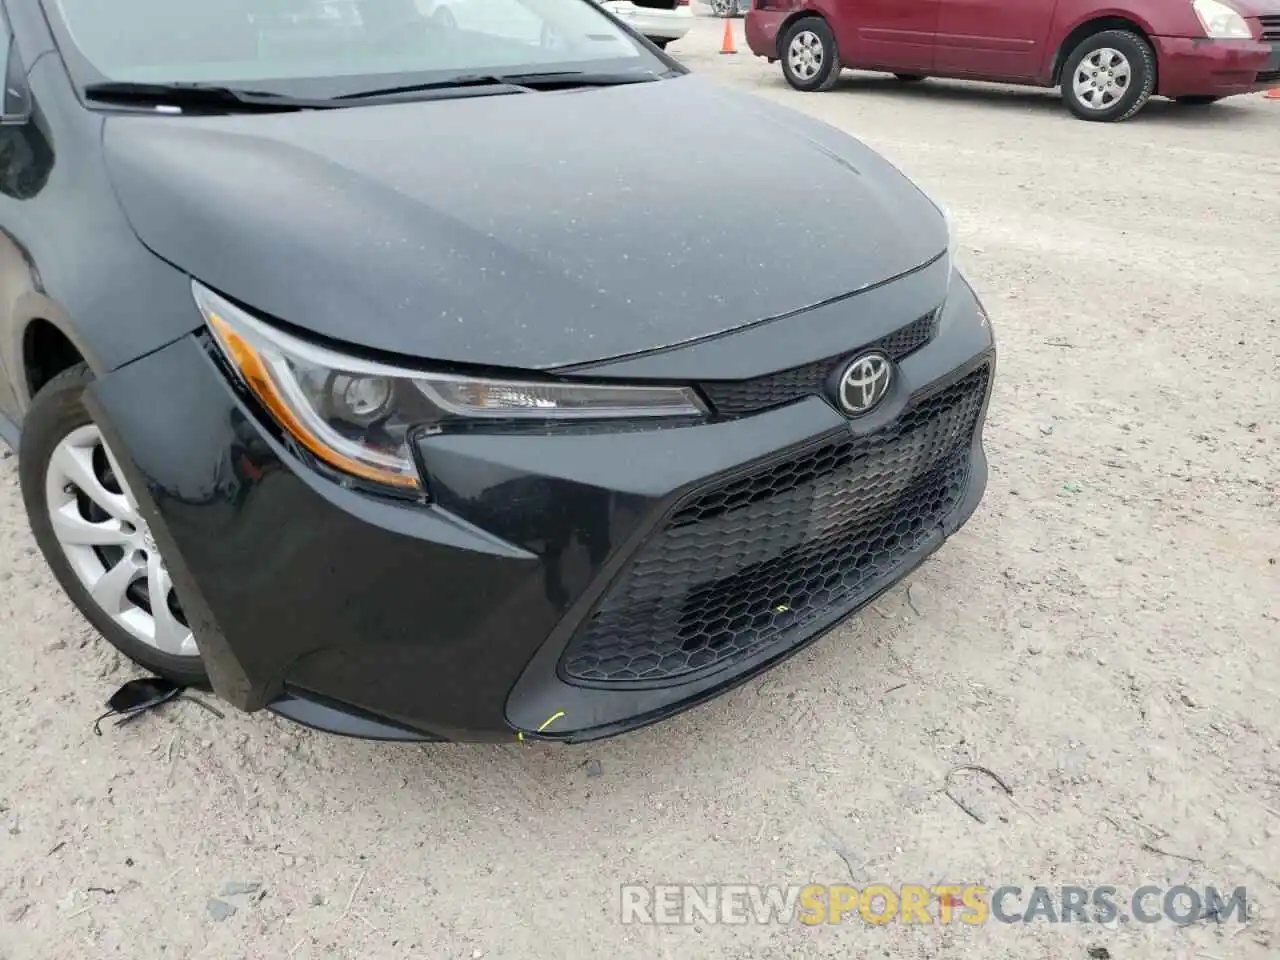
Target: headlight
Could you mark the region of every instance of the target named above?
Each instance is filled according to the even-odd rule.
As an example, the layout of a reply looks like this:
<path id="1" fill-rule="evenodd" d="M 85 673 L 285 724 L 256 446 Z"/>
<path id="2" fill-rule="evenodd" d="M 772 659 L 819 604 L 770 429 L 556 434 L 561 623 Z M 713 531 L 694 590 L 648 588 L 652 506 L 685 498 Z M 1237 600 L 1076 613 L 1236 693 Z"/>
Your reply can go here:
<path id="1" fill-rule="evenodd" d="M 1236 10 L 1217 0 L 1193 0 L 1193 8 L 1205 31 L 1207 37 L 1218 39 L 1252 39 L 1252 33 L 1244 19 Z"/>
<path id="2" fill-rule="evenodd" d="M 701 416 L 707 411 L 690 388 L 490 379 L 430 373 L 350 357 L 291 336 L 263 322 L 196 282 L 192 292 L 221 352 L 242 381 L 293 439 L 322 461 L 351 476 L 400 489 L 420 489 L 421 483 L 409 446 L 410 430 L 457 419 L 553 420 Z"/>

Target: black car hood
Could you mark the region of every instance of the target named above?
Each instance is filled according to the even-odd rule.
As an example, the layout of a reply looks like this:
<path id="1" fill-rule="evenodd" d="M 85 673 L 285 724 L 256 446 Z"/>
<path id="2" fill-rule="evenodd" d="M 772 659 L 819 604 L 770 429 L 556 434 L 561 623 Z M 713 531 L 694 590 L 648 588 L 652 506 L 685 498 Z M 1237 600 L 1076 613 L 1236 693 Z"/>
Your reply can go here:
<path id="1" fill-rule="evenodd" d="M 608 88 L 470 98 L 315 112 L 199 117 L 114 116 L 106 124 L 104 141 L 109 171 L 126 214 L 144 245 L 192 276 L 258 311 L 319 335 L 373 350 L 456 363 L 546 369 L 617 357 L 711 336 L 821 302 L 909 272 L 945 251 L 946 223 L 933 204 L 893 167 L 860 143 L 818 122 L 691 75 L 671 80 Z"/>

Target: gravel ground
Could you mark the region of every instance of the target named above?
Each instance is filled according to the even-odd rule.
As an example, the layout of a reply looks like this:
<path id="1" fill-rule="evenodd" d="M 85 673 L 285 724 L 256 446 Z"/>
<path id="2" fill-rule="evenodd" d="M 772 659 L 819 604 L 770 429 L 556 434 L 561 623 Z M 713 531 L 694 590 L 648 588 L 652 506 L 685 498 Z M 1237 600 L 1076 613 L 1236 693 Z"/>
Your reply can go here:
<path id="1" fill-rule="evenodd" d="M 789 92 L 775 66 L 716 54 L 722 24 L 706 20 L 671 50 L 694 67 L 847 129 L 881 150 L 951 209 L 960 235 L 962 263 L 993 314 L 1003 354 L 987 439 L 994 475 L 977 517 L 910 582 L 765 679 L 659 727 L 586 748 L 370 745 L 313 734 L 264 715 L 216 718 L 188 703 L 95 738 L 90 720 L 129 670 L 65 603 L 28 535 L 12 457 L 0 468 L 0 957 L 413 958 L 966 956 L 1263 958 L 1280 951 L 1280 442 L 1275 413 L 1280 400 L 1280 104 L 1247 97 L 1195 113 L 1159 101 L 1126 125 L 1082 125 L 1048 92 L 934 82 L 907 88 L 877 76 L 849 75 L 827 96 Z M 619 882 L 849 883 L 924 883 L 1247 886 L 1248 923 L 1061 925 L 620 926 L 616 917 Z M 937 790 L 948 768 L 959 762 L 981 762 L 1008 780 L 1013 798 L 974 776 L 956 794 L 987 821 L 979 824 Z"/>

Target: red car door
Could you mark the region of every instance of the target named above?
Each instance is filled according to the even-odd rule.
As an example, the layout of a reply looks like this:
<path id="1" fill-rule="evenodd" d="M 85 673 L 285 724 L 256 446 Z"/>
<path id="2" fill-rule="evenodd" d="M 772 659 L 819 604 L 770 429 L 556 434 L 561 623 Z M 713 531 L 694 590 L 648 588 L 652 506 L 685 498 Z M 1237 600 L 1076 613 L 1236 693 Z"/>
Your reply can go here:
<path id="1" fill-rule="evenodd" d="M 943 74 L 963 74 L 993 78 L 1032 79 L 1039 75 L 1047 53 L 1046 48 L 1057 0 L 940 0 L 934 69 Z"/>
<path id="2" fill-rule="evenodd" d="M 846 66 L 861 68 L 879 68 L 897 72 L 926 73 L 932 68 L 939 10 L 939 0 L 834 0 L 833 25 L 842 59 Z"/>

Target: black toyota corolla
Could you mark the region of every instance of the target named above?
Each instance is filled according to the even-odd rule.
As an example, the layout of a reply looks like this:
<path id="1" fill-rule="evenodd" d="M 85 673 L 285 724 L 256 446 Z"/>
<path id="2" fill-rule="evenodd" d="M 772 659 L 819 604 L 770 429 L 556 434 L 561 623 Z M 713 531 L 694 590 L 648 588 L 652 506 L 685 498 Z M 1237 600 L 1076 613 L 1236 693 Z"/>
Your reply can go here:
<path id="1" fill-rule="evenodd" d="M 651 722 L 714 696 L 796 652 L 903 577 L 973 513 L 986 482 L 981 433 L 996 357 L 982 306 L 953 265 L 947 220 L 934 203 L 878 155 L 830 127 L 692 75 L 588 0 L 471 0 L 450 17 L 407 0 L 218 0 L 3 0 L 7 47 L 0 157 L 0 431 L 18 450 L 22 493 L 36 540 L 65 591 L 106 639 L 142 666 L 184 684 L 208 683 L 227 702 L 342 733 L 392 739 L 593 739 Z"/>

